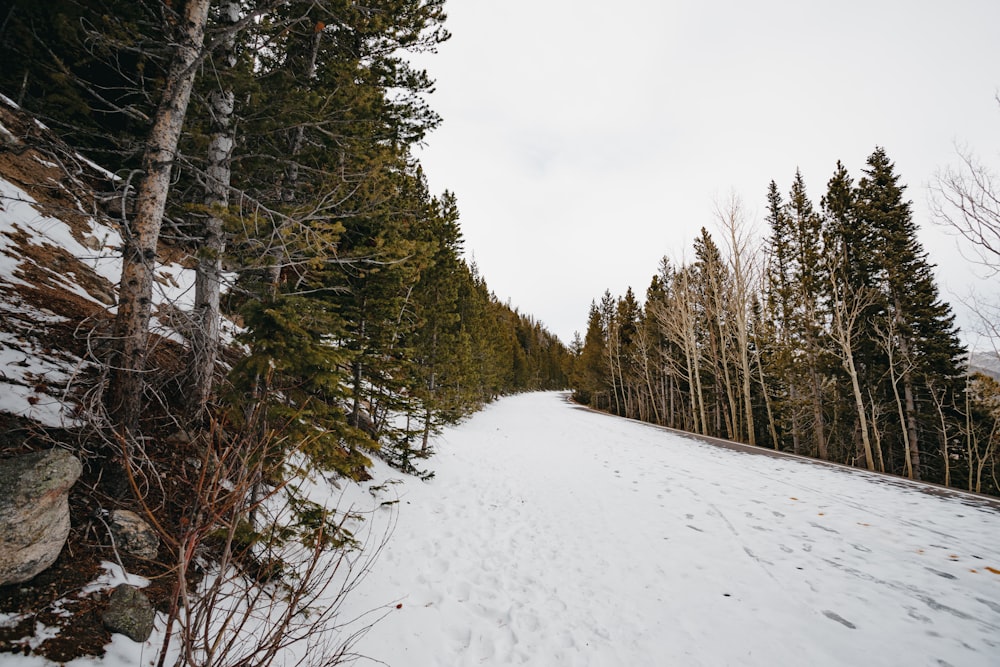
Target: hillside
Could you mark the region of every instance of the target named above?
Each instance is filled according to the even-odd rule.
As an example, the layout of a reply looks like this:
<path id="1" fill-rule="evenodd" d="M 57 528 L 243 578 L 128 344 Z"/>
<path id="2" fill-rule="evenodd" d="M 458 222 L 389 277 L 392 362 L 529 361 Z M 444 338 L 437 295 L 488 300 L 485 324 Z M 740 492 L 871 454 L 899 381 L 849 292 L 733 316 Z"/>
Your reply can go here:
<path id="1" fill-rule="evenodd" d="M 1000 381 L 1000 357 L 997 353 L 980 352 L 971 354 L 969 368 L 974 372 L 978 372 L 993 378 L 995 380 Z"/>
<path id="2" fill-rule="evenodd" d="M 5 297 L 1 299 L 0 350 L 4 373 L 0 380 L 0 412 L 28 418 L 48 427 L 76 425 L 74 417 L 96 370 L 94 363 L 102 348 L 101 331 L 106 335 L 115 310 L 116 287 L 121 271 L 120 249 L 122 240 L 114 217 L 120 216 L 124 184 L 59 140 L 40 123 L 20 112 L 10 100 L 0 95 L 0 222 L 0 285 Z M 154 301 L 158 309 L 157 331 L 165 341 L 177 335 L 162 323 L 169 318 L 169 310 L 190 301 L 191 276 L 165 248 L 158 263 Z"/>
<path id="3" fill-rule="evenodd" d="M 97 489 L 102 470 L 95 463 L 97 423 L 90 421 L 102 378 L 101 355 L 105 354 L 121 268 L 121 237 L 114 218 L 119 215 L 124 184 L 59 140 L 41 124 L 19 110 L 9 99 L 0 97 L 0 300 L 0 458 L 56 447 L 74 452 L 84 462 L 84 472 L 70 496 L 71 531 L 68 542 L 57 562 L 26 585 L 5 587 L 0 597 L 0 652 L 23 650 L 25 633 L 42 626 L 48 632 L 30 643 L 31 650 L 61 661 L 88 654 L 101 654 L 110 637 L 101 625 L 99 613 L 112 583 L 102 575 L 102 562 L 116 556 L 105 541 L 107 512 L 115 504 Z M 175 308 L 189 298 L 191 276 L 165 247 L 156 268 L 154 348 L 155 374 L 167 377 L 178 368 L 179 335 L 166 324 Z M 163 573 L 162 565 L 125 557 L 132 572 Z M 165 579 L 148 588 L 153 596 L 162 595 L 169 583 Z M 72 604 L 58 603 L 68 591 L 74 597 Z"/>

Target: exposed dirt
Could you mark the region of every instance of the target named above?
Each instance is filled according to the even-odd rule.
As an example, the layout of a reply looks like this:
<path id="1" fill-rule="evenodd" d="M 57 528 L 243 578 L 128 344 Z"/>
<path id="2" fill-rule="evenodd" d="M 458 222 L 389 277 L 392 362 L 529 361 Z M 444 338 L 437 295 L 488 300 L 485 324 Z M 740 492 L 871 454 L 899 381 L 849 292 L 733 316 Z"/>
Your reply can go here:
<path id="1" fill-rule="evenodd" d="M 93 429 L 70 430 L 47 428 L 22 417 L 0 412 L 0 458 L 56 446 L 70 450 L 84 462 L 84 473 L 70 493 L 71 534 L 56 563 L 29 582 L 0 588 L 0 613 L 17 619 L 0 628 L 0 665 L 5 653 L 33 653 L 61 663 L 83 655 L 102 655 L 111 635 L 100 623 L 108 592 L 81 592 L 104 572 L 101 562 L 118 562 L 103 518 L 111 509 L 126 508 L 142 513 L 142 506 L 131 494 L 123 500 L 110 497 L 102 491 L 99 437 Z M 99 382 L 96 366 L 87 362 L 101 358 L 113 320 L 106 307 L 115 304 L 115 286 L 63 248 L 50 244 L 31 243 L 25 230 L 3 224 L 0 233 L 11 242 L 4 252 L 19 261 L 13 284 L 0 281 L 0 329 L 6 345 L 29 356 L 43 356 L 73 369 L 72 381 L 53 386 L 46 378 L 23 375 L 33 393 L 28 403 L 50 396 L 73 403 L 94 400 Z M 11 135 L 0 133 L 0 175 L 36 199 L 38 213 L 65 221 L 75 239 L 87 248 L 100 249 L 101 240 L 92 237 L 92 217 L 111 225 L 117 217 L 115 183 L 27 116 L 0 102 L 0 123 Z M 148 455 L 162 479 L 142 486 L 142 497 L 168 532 L 176 531 L 189 496 L 183 461 L 192 454 L 183 447 L 162 444 L 177 427 L 165 414 L 182 400 L 176 379 L 184 371 L 180 344 L 154 336 L 149 354 L 152 385 L 162 389 L 144 416 L 143 429 L 149 436 Z M 170 549 L 162 545 L 156 563 L 120 555 L 126 571 L 146 577 L 152 583 L 144 590 L 156 606 L 165 606 L 173 587 Z M 25 639 L 37 636 L 39 627 L 54 630 L 54 635 L 34 645 Z M 66 288 L 69 281 L 86 292 L 93 300 Z"/>

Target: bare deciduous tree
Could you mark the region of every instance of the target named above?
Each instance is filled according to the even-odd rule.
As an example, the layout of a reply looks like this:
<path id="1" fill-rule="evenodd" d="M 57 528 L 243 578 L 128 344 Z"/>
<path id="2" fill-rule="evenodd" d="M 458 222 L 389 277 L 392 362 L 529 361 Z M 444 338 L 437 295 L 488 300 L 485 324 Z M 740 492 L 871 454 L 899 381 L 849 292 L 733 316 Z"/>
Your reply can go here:
<path id="1" fill-rule="evenodd" d="M 758 258 L 751 241 L 752 235 L 748 227 L 742 202 L 734 193 L 725 204 L 716 206 L 716 216 L 724 232 L 731 278 L 729 299 L 731 323 L 737 346 L 748 443 L 756 446 L 755 428 L 751 396 L 751 384 L 752 372 L 749 356 L 749 350 L 751 341 L 750 322 L 753 293 Z"/>

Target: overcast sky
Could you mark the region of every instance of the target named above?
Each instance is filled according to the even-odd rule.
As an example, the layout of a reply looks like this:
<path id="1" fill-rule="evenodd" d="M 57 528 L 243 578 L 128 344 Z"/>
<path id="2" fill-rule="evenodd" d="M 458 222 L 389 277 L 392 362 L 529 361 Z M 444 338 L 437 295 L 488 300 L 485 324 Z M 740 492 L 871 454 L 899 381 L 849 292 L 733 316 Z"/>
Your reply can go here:
<path id="1" fill-rule="evenodd" d="M 955 143 L 967 145 L 993 166 L 1000 165 L 1000 3 L 996 0 L 839 0 L 835 2 L 776 0 L 447 0 L 451 38 L 438 53 L 418 60 L 438 82 L 430 103 L 445 119 L 420 154 L 433 191 L 452 190 L 458 197 L 466 249 L 497 296 L 540 320 L 568 344 L 574 331 L 585 332 L 589 304 L 607 289 L 620 296 L 630 285 L 641 299 L 661 257 L 691 259 L 691 243 L 702 226 L 716 230 L 715 203 L 738 193 L 762 235 L 766 187 L 772 178 L 786 195 L 798 167 L 816 208 L 839 158 L 857 180 L 875 146 L 884 146 L 908 188 L 931 260 L 940 266 L 939 285 L 946 299 L 966 294 L 975 278 L 951 239 L 929 224 L 927 187 L 937 170 L 955 162 Z M 998 289 L 979 280 L 979 290 Z"/>

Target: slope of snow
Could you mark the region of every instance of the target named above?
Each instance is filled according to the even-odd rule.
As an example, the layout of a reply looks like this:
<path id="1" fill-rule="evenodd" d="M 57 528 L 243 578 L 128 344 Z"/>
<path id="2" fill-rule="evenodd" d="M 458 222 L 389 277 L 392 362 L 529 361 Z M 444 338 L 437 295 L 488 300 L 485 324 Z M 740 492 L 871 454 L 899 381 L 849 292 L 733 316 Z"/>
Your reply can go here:
<path id="1" fill-rule="evenodd" d="M 594 413 L 570 404 L 564 394 L 544 392 L 503 399 L 435 440 L 436 455 L 426 463 L 436 474 L 430 482 L 401 476 L 379 463 L 375 482 L 335 489 L 317 479 L 311 486 L 314 497 L 370 517 L 364 531 L 376 541 L 392 525 L 396 529 L 366 578 L 349 596 L 337 621 L 340 640 L 375 623 L 356 646 L 357 664 L 408 667 L 506 665 L 597 667 L 648 665 L 758 666 L 923 665 L 982 667 L 1000 665 L 1000 504 L 971 496 L 930 494 L 905 481 L 799 460 L 776 458 L 719 448 L 645 425 Z M 153 638 L 142 645 L 116 634 L 103 659 L 80 658 L 69 667 L 130 667 L 154 664 L 164 628 L 161 614 Z M 45 667 L 54 664 L 40 657 L 3 654 L 3 667 Z M 301 645 L 276 664 L 299 664 Z M 41 627 L 26 643 L 40 640 L 48 630 Z M 350 557 L 362 568 L 367 555 Z"/>
<path id="2" fill-rule="evenodd" d="M 364 585 L 349 600 L 358 613 L 381 606 L 392 612 L 360 642 L 361 663 L 410 667 L 470 665 L 904 665 L 994 666 L 1000 664 L 1000 511 L 979 499 L 930 496 L 903 482 L 834 467 L 720 449 L 643 425 L 596 414 L 571 405 L 562 394 L 533 394 L 504 399 L 439 438 L 430 467 L 437 475 L 428 483 L 410 480 L 392 487 L 400 500 L 394 537 Z"/>

